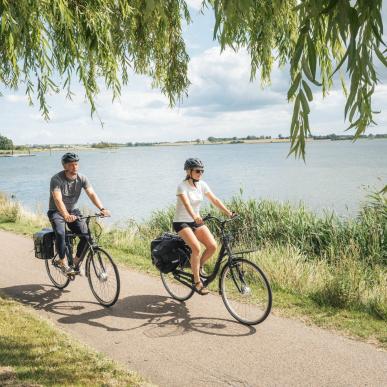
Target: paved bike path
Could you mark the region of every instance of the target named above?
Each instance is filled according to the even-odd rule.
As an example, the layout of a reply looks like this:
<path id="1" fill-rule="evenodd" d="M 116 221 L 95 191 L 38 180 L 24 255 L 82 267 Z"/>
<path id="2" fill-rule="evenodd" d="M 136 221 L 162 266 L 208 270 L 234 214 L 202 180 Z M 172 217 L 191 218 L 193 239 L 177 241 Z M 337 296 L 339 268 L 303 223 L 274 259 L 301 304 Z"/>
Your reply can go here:
<path id="1" fill-rule="evenodd" d="M 167 296 L 160 279 L 119 267 L 122 284 L 120 297 L 116 305 L 109 309 L 102 308 L 92 296 L 86 278 L 79 277 L 62 292 L 51 285 L 45 270 L 43 261 L 33 258 L 32 239 L 0 231 L 0 290 L 30 306 L 81 341 L 119 362 L 129 369 L 137 371 L 152 382 L 161 386 L 239 386 L 383 386 L 387 385 L 387 353 L 367 344 L 345 338 L 315 327 L 309 327 L 300 322 L 271 315 L 264 323 L 255 327 L 247 327 L 235 322 L 226 310 L 219 295 L 195 296 L 185 303 L 178 303 Z"/>

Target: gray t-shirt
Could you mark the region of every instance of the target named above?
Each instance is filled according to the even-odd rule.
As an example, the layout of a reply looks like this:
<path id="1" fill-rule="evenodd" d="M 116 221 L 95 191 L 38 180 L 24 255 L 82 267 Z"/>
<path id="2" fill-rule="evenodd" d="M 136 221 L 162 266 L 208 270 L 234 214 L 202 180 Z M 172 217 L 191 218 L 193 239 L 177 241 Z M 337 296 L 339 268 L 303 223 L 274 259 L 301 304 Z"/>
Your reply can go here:
<path id="1" fill-rule="evenodd" d="M 87 189 L 92 186 L 91 185 L 87 177 L 78 173 L 76 179 L 72 180 L 66 178 L 64 170 L 51 177 L 50 185 L 49 210 L 57 210 L 52 194 L 53 191 L 60 190 L 62 194 L 62 199 L 64 203 L 67 210 L 69 211 L 75 208 L 75 206 L 79 198 L 82 188 Z"/>

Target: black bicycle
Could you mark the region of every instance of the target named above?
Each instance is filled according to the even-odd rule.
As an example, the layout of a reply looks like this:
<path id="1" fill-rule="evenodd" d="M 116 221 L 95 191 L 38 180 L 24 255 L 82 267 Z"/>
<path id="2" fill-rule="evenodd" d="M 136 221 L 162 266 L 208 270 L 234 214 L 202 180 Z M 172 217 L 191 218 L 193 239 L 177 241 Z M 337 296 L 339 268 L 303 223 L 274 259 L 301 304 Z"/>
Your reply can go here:
<path id="1" fill-rule="evenodd" d="M 237 218 L 237 217 L 225 220 L 221 220 L 213 216 L 208 215 L 203 218 L 204 221 L 214 220 L 219 224 L 222 246 L 211 274 L 201 276 L 203 284 L 207 286 L 214 281 L 220 270 L 219 285 L 219 292 L 226 307 L 229 312 L 235 319 L 244 324 L 249 325 L 255 325 L 264 321 L 270 313 L 272 305 L 272 294 L 269 282 L 264 273 L 257 265 L 244 257 L 245 255 L 254 251 L 252 250 L 237 252 L 232 252 L 230 243 L 232 236 L 225 233 L 225 227 L 227 223 Z M 168 293 L 175 299 L 181 301 L 187 300 L 194 294 L 193 275 L 184 268 L 189 266 L 189 261 L 181 262 L 177 269 L 168 274 L 161 273 L 161 279 Z"/>
<path id="2" fill-rule="evenodd" d="M 117 301 L 120 291 L 120 279 L 117 267 L 110 255 L 98 245 L 97 241 L 99 234 L 95 239 L 90 228 L 90 220 L 93 218 L 104 217 L 97 213 L 96 215 L 80 217 L 78 219 L 85 219 L 87 226 L 87 233 L 83 234 L 75 234 L 66 229 L 66 253 L 69 263 L 73 263 L 73 248 L 76 237 L 85 237 L 87 240 L 87 245 L 82 253 L 78 267 L 80 268 L 86 256 L 85 271 L 91 291 L 100 304 L 107 306 L 112 306 Z M 54 286 L 60 289 L 67 287 L 71 280 L 75 279 L 76 274 L 65 274 L 57 262 L 57 253 L 56 251 L 54 257 L 45 261 L 46 268 L 48 275 Z M 101 228 L 98 223 L 96 223 L 99 227 L 101 231 Z"/>

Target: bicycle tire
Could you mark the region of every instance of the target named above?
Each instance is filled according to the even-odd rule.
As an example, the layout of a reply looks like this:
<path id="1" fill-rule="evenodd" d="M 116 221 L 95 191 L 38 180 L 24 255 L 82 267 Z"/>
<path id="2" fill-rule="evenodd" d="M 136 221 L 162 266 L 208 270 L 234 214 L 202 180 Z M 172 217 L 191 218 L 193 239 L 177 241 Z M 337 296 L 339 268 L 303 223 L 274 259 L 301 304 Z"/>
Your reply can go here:
<path id="1" fill-rule="evenodd" d="M 164 286 L 166 290 L 173 299 L 180 301 L 185 301 L 192 297 L 194 293 L 193 289 L 179 282 L 175 277 L 174 272 L 164 273 L 160 272 L 161 279 Z"/>
<path id="2" fill-rule="evenodd" d="M 45 260 L 45 265 L 48 276 L 51 281 L 55 287 L 59 289 L 63 289 L 67 287 L 70 281 L 70 280 L 62 271 L 62 270 L 54 265 L 54 261 L 55 257 L 54 258 Z"/>
<path id="3" fill-rule="evenodd" d="M 220 280 L 220 290 L 223 302 L 229 313 L 239 322 L 246 325 L 256 325 L 264 321 L 270 313 L 272 305 L 272 293 L 269 282 L 264 273 L 255 263 L 243 258 L 239 258 L 232 261 L 231 265 L 227 263 L 222 270 Z M 237 310 L 250 310 L 248 317 L 244 316 Z M 251 299 L 247 298 L 252 295 Z M 247 274 L 247 269 L 250 272 Z"/>
<path id="4" fill-rule="evenodd" d="M 100 248 L 96 248 L 91 252 L 89 254 L 86 265 L 86 270 L 90 288 L 94 296 L 101 305 L 108 307 L 115 304 L 120 294 L 120 276 L 116 265 L 110 255 L 104 250 Z M 113 279 L 115 282 L 112 295 L 108 297 L 105 297 L 109 279 Z M 97 288 L 101 286 L 103 290 Z M 96 261 L 96 257 L 98 257 L 98 262 Z"/>

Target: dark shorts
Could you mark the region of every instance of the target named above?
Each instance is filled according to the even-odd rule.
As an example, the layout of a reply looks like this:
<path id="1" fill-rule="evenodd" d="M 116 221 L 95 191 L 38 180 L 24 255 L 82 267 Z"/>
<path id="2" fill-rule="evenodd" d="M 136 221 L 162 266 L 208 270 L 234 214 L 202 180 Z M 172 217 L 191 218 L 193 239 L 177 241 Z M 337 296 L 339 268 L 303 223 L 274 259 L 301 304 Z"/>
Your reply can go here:
<path id="1" fill-rule="evenodd" d="M 173 222 L 173 228 L 175 231 L 177 233 L 185 228 L 189 227 L 190 228 L 195 232 L 197 228 L 198 228 L 204 225 L 205 224 L 197 224 L 194 222 Z"/>

